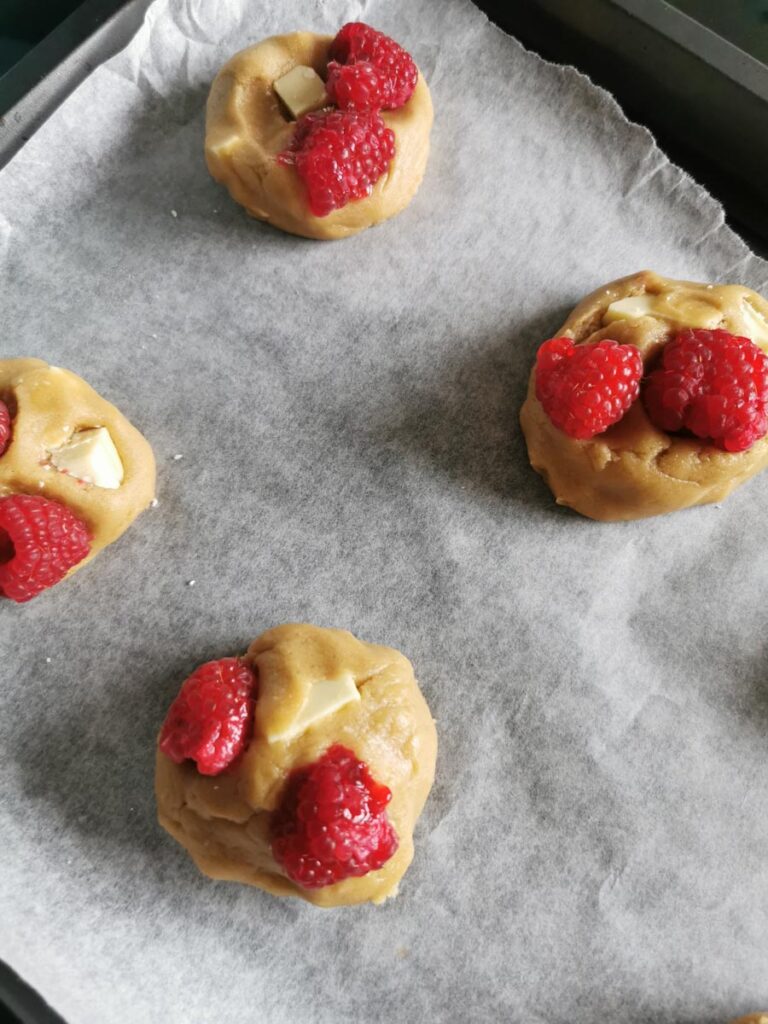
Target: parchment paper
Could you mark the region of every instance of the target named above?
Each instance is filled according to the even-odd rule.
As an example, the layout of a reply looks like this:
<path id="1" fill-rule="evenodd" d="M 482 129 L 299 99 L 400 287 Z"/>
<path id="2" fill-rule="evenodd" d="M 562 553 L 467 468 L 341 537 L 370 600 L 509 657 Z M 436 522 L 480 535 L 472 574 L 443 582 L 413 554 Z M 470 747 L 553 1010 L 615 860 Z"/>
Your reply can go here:
<path id="1" fill-rule="evenodd" d="M 517 416 L 534 350 L 584 292 L 645 265 L 672 276 L 766 286 L 768 270 L 724 224 L 722 209 L 658 151 L 647 131 L 627 123 L 612 99 L 574 71 L 548 65 L 501 33 L 465 0 L 280 3 L 234 0 L 158 0 L 131 46 L 90 78 L 0 175 L 3 355 L 35 355 L 80 372 L 143 429 L 159 456 L 159 505 L 77 578 L 24 607 L 2 604 L 2 955 L 73 1024 L 283 1022 L 714 1022 L 768 1005 L 768 699 L 765 678 L 765 514 L 768 474 L 748 484 L 723 505 L 626 525 L 599 525 L 557 508 L 527 462 Z M 344 627 L 410 655 L 439 726 L 438 780 L 418 830 L 416 859 L 395 902 L 329 913 L 203 877 L 156 824 L 152 785 L 154 735 L 183 677 L 204 659 L 241 651 L 263 628 L 294 619 Z M 412 207 L 386 225 L 335 245 L 300 241 L 249 220 L 207 175 L 202 155 L 203 107 L 210 78 L 230 53 L 266 35 L 301 27 L 328 33 L 359 17 L 394 35 L 414 53 L 432 89 L 437 114 L 429 172 Z"/>

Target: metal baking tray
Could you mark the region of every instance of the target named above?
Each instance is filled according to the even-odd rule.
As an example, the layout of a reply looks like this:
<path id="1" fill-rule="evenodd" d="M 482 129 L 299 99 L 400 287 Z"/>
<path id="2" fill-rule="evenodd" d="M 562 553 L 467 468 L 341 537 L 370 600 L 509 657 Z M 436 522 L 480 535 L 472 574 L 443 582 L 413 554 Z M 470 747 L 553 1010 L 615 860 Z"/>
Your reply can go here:
<path id="1" fill-rule="evenodd" d="M 669 157 L 709 189 L 723 203 L 730 223 L 760 255 L 768 255 L 768 78 L 768 65 L 665 0 L 518 0 L 513 4 L 490 0 L 478 3 L 498 24 L 530 48 L 555 62 L 572 64 L 615 95 L 628 117 L 649 127 Z M 715 24 L 725 14 L 740 27 L 739 38 L 754 39 L 754 54 L 766 52 L 768 47 L 758 43 L 758 31 L 767 31 L 757 11 L 728 0 L 686 0 L 687 9 L 699 8 Z"/>
<path id="2" fill-rule="evenodd" d="M 126 45 L 140 25 L 150 0 L 86 0 L 4 74 L 0 76 L 0 167 L 7 163 L 41 125 L 92 70 Z M 0 10 L 0 30 L 2 26 L 2 14 Z"/>
<path id="3" fill-rule="evenodd" d="M 62 1018 L 52 1010 L 44 1000 L 8 967 L 0 960 L 0 1020 L 5 1024 L 64 1024 Z"/>

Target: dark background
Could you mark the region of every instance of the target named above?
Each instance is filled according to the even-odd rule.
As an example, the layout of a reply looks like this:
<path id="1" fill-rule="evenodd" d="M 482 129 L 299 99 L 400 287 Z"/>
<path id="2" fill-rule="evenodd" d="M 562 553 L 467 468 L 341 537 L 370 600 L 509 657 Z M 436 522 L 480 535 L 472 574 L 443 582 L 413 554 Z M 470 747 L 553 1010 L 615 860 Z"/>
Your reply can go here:
<path id="1" fill-rule="evenodd" d="M 693 17 L 762 61 L 768 64 L 768 0 L 668 0 L 671 4 Z"/>
<path id="2" fill-rule="evenodd" d="M 668 0 L 671 4 L 768 64 L 768 0 Z M 82 0 L 3 0 L 0 4 L 0 75 L 13 65 L 15 61 L 49 33 L 81 4 Z M 493 3 L 479 5 L 490 8 L 514 5 Z M 108 6 L 120 7 L 119 0 Z"/>
<path id="3" fill-rule="evenodd" d="M 80 5 L 80 0 L 1 0 L 0 5 L 0 74 L 9 69 L 18 59 L 51 31 Z"/>
<path id="4" fill-rule="evenodd" d="M 668 0 L 671 4 L 698 20 L 764 62 L 768 64 L 768 0 Z M 45 36 L 80 5 L 81 0 L 1 0 L 0 5 L 0 75 L 6 70 L 26 51 Z M 514 6 L 489 3 L 481 6 L 491 7 Z M 108 6 L 119 7 L 118 0 Z"/>

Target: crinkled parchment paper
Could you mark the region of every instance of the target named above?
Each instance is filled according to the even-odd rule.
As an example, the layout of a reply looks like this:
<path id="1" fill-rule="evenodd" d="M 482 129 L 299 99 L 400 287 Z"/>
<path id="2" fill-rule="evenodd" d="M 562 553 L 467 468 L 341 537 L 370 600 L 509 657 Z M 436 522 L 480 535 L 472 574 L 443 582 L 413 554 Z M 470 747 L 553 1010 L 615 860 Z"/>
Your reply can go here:
<path id="1" fill-rule="evenodd" d="M 528 465 L 517 418 L 533 353 L 581 296 L 604 281 L 649 266 L 667 275 L 766 287 L 768 270 L 724 224 L 722 210 L 584 77 L 528 54 L 464 0 L 267 3 L 263 0 L 157 0 L 131 47 L 94 73 L 0 175 L 3 355 L 36 355 L 81 373 L 144 430 L 159 457 L 159 504 L 86 571 L 27 606 L 2 605 L 2 813 L 0 953 L 73 1024 L 174 1024 L 505 1021 L 550 1024 L 710 1024 L 768 1003 L 768 700 L 765 668 L 767 475 L 752 481 L 724 504 L 633 524 L 600 525 L 559 509 Z M 410 655 L 439 726 L 438 780 L 417 833 L 417 856 L 396 901 L 328 913 L 232 884 L 207 882 L 155 822 L 152 782 L 155 733 L 182 678 L 200 661 L 239 651 L 269 625 L 296 619 L 347 628 Z M 213 73 L 233 51 L 270 34 L 302 27 L 326 33 L 357 17 L 391 33 L 413 52 L 432 88 L 436 112 L 431 161 L 421 191 L 404 215 L 350 240 L 327 245 L 295 239 L 250 220 L 207 175 L 202 152 L 204 100 Z"/>

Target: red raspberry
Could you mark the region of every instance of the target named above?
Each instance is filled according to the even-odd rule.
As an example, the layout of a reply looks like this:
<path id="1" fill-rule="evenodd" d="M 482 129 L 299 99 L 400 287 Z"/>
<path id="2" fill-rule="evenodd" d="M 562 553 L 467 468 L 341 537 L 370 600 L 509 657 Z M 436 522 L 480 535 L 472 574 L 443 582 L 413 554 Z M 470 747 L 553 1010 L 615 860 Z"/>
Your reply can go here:
<path id="1" fill-rule="evenodd" d="M 412 95 L 418 79 L 418 70 L 410 55 L 397 43 L 389 37 L 362 22 L 346 23 L 337 34 L 330 47 L 330 59 L 341 64 L 370 63 L 386 76 L 387 81 L 382 109 L 395 109 L 404 105 Z"/>
<path id="2" fill-rule="evenodd" d="M 289 149 L 279 155 L 278 160 L 285 164 L 293 163 L 307 185 L 310 209 L 314 215 L 322 217 L 354 200 L 369 195 L 375 183 L 388 169 L 395 150 L 394 133 L 386 127 L 378 113 L 331 110 L 306 114 L 299 120 Z"/>
<path id="3" fill-rule="evenodd" d="M 168 712 L 160 734 L 159 747 L 164 754 L 177 764 L 189 759 L 196 761 L 198 772 L 204 775 L 217 775 L 229 767 L 244 750 L 251 738 L 256 678 L 253 671 L 237 658 L 225 658 L 200 665 L 186 680 Z"/>
<path id="4" fill-rule="evenodd" d="M 70 569 L 82 561 L 89 554 L 91 539 L 87 525 L 65 506 L 56 501 L 39 496 L 11 495 L 0 499 L 0 594 L 19 603 L 27 601 L 60 581 Z"/>
<path id="5" fill-rule="evenodd" d="M 361 111 L 370 111 L 385 108 L 392 91 L 389 78 L 372 64 L 362 61 L 357 63 L 345 65 L 329 62 L 326 86 L 329 99 L 341 109 Z"/>
<path id="6" fill-rule="evenodd" d="M 0 456 L 6 451 L 11 439 L 11 416 L 8 407 L 4 402 L 0 400 Z"/>
<path id="7" fill-rule="evenodd" d="M 664 347 L 659 366 L 649 374 L 643 390 L 643 399 L 649 419 L 656 427 L 667 432 L 686 430 L 726 451 L 737 452 L 747 449 L 768 432 L 768 357 L 748 338 L 735 336 L 723 330 L 684 329 Z"/>
<path id="8" fill-rule="evenodd" d="M 295 770 L 289 776 L 281 803 L 272 818 L 272 854 L 292 881 L 307 889 L 321 888 L 349 877 L 359 877 L 378 869 L 391 858 L 398 848 L 397 836 L 387 817 L 386 808 L 391 798 L 390 790 L 372 778 L 366 764 L 356 758 L 351 750 L 337 744 L 330 747 L 318 761 Z"/>
<path id="9" fill-rule="evenodd" d="M 585 440 L 603 432 L 621 419 L 638 396 L 643 367 L 640 351 L 635 347 L 607 340 L 576 346 L 571 338 L 562 337 L 545 341 L 538 351 L 536 369 L 536 396 L 553 424 L 572 438 Z"/>

